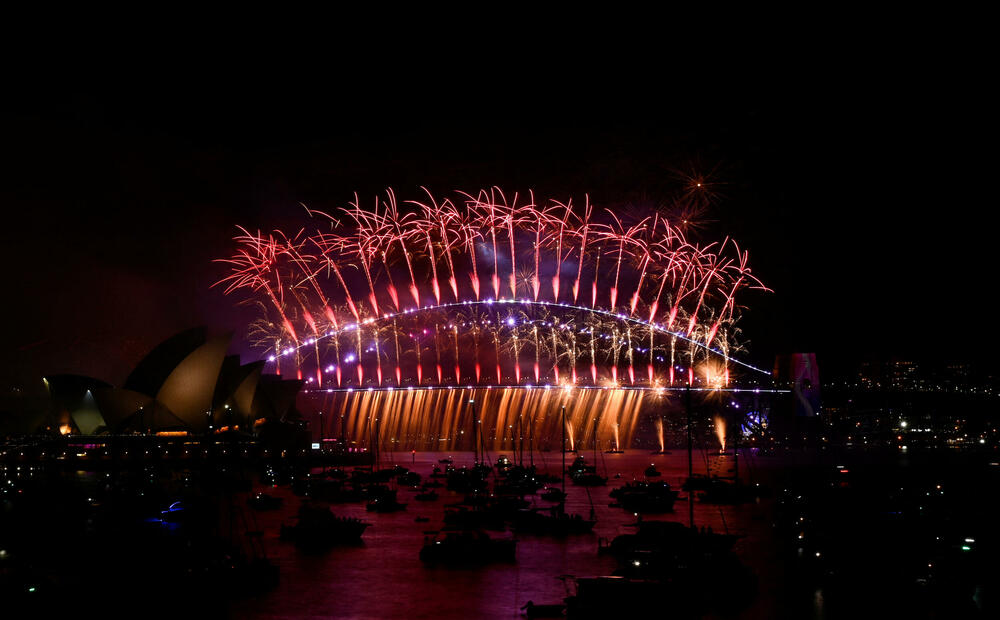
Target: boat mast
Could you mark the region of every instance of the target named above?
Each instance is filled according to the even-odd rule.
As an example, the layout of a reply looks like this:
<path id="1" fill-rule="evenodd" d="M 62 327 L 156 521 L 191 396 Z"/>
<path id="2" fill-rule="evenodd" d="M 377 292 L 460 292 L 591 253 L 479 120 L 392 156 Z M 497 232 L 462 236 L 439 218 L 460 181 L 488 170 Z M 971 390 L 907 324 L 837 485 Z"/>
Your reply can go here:
<path id="1" fill-rule="evenodd" d="M 598 438 L 598 429 L 600 413 L 598 411 L 598 415 L 594 419 L 595 423 L 594 426 L 593 449 L 594 447 L 594 470 L 595 476 L 597 473 L 597 466 L 598 454 L 597 450 Z"/>
<path id="2" fill-rule="evenodd" d="M 739 443 L 739 438 L 741 433 L 742 421 L 742 414 L 739 414 L 737 419 L 736 428 L 736 434 L 734 440 L 734 483 L 738 483 L 739 479 L 738 459 Z"/>
<path id="3" fill-rule="evenodd" d="M 529 436 L 529 465 L 532 469 L 534 468 L 533 461 L 533 437 L 534 419 L 529 422 L 529 430 L 528 428 Z"/>
<path id="4" fill-rule="evenodd" d="M 523 414 L 519 416 L 519 428 L 520 450 L 520 464 L 523 468 L 524 446 L 524 437 L 525 431 L 524 427 Z"/>
<path id="5" fill-rule="evenodd" d="M 472 439 L 474 455 L 474 466 L 478 464 L 478 449 L 477 440 L 478 442 L 477 433 L 477 422 L 475 412 L 474 398 L 469 398 L 469 404 L 471 405 L 472 417 L 471 415 L 472 423 Z"/>
<path id="6" fill-rule="evenodd" d="M 562 414 L 562 476 L 561 480 L 563 497 L 565 498 L 565 480 L 566 462 L 565 464 L 566 456 L 566 430 L 565 407 L 564 404 L 561 408 Z"/>
<path id="7" fill-rule="evenodd" d="M 689 473 L 688 481 L 689 487 L 688 495 L 689 515 L 689 524 L 692 529 L 694 528 L 694 494 L 692 486 L 694 484 L 693 479 L 692 440 L 692 430 L 691 426 L 692 420 L 691 387 L 689 383 L 685 390 L 686 396 L 687 430 L 688 473 Z"/>

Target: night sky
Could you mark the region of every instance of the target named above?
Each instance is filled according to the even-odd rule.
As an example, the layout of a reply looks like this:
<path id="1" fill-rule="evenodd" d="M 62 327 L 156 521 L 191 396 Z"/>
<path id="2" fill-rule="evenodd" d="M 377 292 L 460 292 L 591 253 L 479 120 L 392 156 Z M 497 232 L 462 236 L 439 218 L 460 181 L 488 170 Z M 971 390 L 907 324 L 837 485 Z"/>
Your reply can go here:
<path id="1" fill-rule="evenodd" d="M 2 118 L 5 156 L 2 179 L 4 300 L 0 384 L 31 385 L 46 373 L 87 373 L 119 385 L 131 368 L 157 341 L 198 323 L 242 333 L 249 314 L 209 285 L 225 272 L 210 260 L 229 254 L 236 223 L 254 229 L 303 223 L 301 204 L 331 212 L 357 193 L 370 198 L 390 185 L 403 198 L 416 197 L 422 184 L 439 194 L 494 185 L 559 198 L 591 196 L 598 206 L 653 205 L 673 191 L 675 170 L 715 171 L 723 196 L 712 209 L 706 239 L 732 234 L 749 251 L 754 272 L 776 293 L 746 293 L 743 327 L 751 361 L 769 367 L 776 352 L 814 351 L 829 369 L 872 355 L 984 361 L 996 343 L 992 297 L 995 247 L 987 161 L 980 158 L 980 102 L 932 77 L 884 80 L 875 72 L 855 81 L 849 73 L 803 83 L 718 85 L 712 93 L 669 82 L 663 90 L 625 85 L 545 88 L 539 83 L 516 86 L 411 81 L 391 88 L 376 80 L 316 79 L 308 86 L 247 81 L 169 81 L 48 84 L 10 99 Z"/>

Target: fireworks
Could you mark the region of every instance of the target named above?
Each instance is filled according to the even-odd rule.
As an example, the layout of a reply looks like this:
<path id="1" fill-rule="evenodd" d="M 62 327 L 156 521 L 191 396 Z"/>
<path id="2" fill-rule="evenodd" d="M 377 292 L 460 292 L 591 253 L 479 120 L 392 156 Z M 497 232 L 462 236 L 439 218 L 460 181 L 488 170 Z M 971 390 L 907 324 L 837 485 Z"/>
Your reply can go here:
<path id="1" fill-rule="evenodd" d="M 622 218 L 609 210 L 599 211 L 587 199 L 577 208 L 572 201 L 539 203 L 533 194 L 509 194 L 496 188 L 439 199 L 425 189 L 423 199 L 399 203 L 391 189 L 367 209 L 357 198 L 338 215 L 307 210 L 310 226 L 290 235 L 281 231 L 251 233 L 241 227 L 233 256 L 221 260 L 230 270 L 219 282 L 227 294 L 243 294 L 263 311 L 250 333 L 279 373 L 289 367 L 315 387 L 369 387 L 443 385 L 505 385 L 574 384 L 587 379 L 591 385 L 673 385 L 677 376 L 693 383 L 705 372 L 694 368 L 711 360 L 713 384 L 729 381 L 729 364 L 745 365 L 733 358 L 740 294 L 747 289 L 767 290 L 751 272 L 748 255 L 732 238 L 708 244 L 687 238 L 685 223 L 658 212 L 643 218 Z"/>

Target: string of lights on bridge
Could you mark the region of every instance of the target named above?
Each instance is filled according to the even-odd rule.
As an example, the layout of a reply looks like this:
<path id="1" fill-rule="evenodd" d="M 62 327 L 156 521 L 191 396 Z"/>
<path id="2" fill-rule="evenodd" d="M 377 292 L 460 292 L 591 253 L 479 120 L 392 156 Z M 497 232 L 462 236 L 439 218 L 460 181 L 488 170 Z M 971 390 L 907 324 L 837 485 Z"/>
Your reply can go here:
<path id="1" fill-rule="evenodd" d="M 380 318 L 370 317 L 358 323 L 350 323 L 338 330 L 332 330 L 323 335 L 307 339 L 293 347 L 288 347 L 277 355 L 271 355 L 266 359 L 270 362 L 275 362 L 278 356 L 289 356 L 304 347 L 311 346 L 322 340 L 360 329 L 361 327 L 417 313 L 481 305 L 492 307 L 499 305 L 517 305 L 531 307 L 551 307 L 594 314 L 646 327 L 654 331 L 673 337 L 702 348 L 740 366 L 770 377 L 772 373 L 727 355 L 720 350 L 711 347 L 690 338 L 681 333 L 671 331 L 661 324 L 648 321 L 635 317 L 598 308 L 581 306 L 564 302 L 538 301 L 527 299 L 501 299 L 471 300 L 430 305 L 419 308 L 408 308 L 399 312 L 383 314 Z M 517 318 L 508 316 L 505 323 L 511 327 L 517 326 Z M 337 391 L 360 390 L 365 388 L 338 388 Z M 354 354 L 349 354 L 347 364 L 355 361 Z M 585 386 L 591 389 L 604 389 L 604 386 Z M 582 333 L 593 333 L 593 328 L 581 330 Z M 657 387 L 648 387 L 643 389 L 665 389 Z M 636 347 L 640 351 L 644 351 L 641 347 Z M 633 385 L 631 389 L 640 389 Z M 605 333 L 602 337 L 610 337 Z"/>

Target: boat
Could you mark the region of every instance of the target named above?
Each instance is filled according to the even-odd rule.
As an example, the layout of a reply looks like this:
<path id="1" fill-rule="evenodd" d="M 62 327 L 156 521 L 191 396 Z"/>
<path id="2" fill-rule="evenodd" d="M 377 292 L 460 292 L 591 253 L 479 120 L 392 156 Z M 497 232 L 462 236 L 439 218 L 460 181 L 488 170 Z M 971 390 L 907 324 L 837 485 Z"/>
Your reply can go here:
<path id="1" fill-rule="evenodd" d="M 419 554 L 420 560 L 428 564 L 480 564 L 492 562 L 515 562 L 516 539 L 507 538 L 492 538 L 483 531 L 448 531 L 426 538 Z"/>
<path id="2" fill-rule="evenodd" d="M 660 472 L 655 468 L 655 464 L 652 464 L 644 470 L 645 477 L 657 477 L 661 476 L 661 472 Z"/>
<path id="3" fill-rule="evenodd" d="M 453 469 L 448 472 L 446 484 L 448 489 L 460 492 L 469 493 L 481 489 L 485 489 L 488 485 L 486 476 L 488 472 L 484 472 L 482 467 L 465 468 L 464 467 L 460 469 Z"/>
<path id="4" fill-rule="evenodd" d="M 684 482 L 681 488 L 685 491 L 702 491 L 707 489 L 714 480 L 719 479 L 715 476 L 708 477 L 709 475 L 692 473 Z"/>
<path id="5" fill-rule="evenodd" d="M 525 509 L 517 512 L 513 518 L 513 525 L 515 530 L 538 534 L 546 534 L 560 536 L 588 533 L 592 530 L 597 520 L 592 519 L 585 519 L 578 514 L 566 514 L 563 502 L 548 508 Z"/>
<path id="6" fill-rule="evenodd" d="M 366 499 L 370 501 L 379 500 L 395 500 L 397 494 L 396 490 L 390 489 L 387 485 L 379 484 L 371 484 L 361 489 L 362 499 Z"/>
<path id="7" fill-rule="evenodd" d="M 537 481 L 533 479 L 526 479 L 513 481 L 509 479 L 507 481 L 494 484 L 494 493 L 498 495 L 512 495 L 519 496 L 530 495 L 536 493 L 541 484 Z"/>
<path id="8" fill-rule="evenodd" d="M 525 605 L 520 608 L 528 619 L 537 618 L 544 618 L 563 617 L 566 609 L 566 604 L 547 604 L 539 605 L 529 600 Z"/>
<path id="9" fill-rule="evenodd" d="M 578 473 L 596 472 L 596 467 L 587 465 L 585 457 L 581 456 L 577 456 L 572 463 L 566 470 L 571 476 Z"/>
<path id="10" fill-rule="evenodd" d="M 677 522 L 655 521 L 642 522 L 640 518 L 637 533 L 620 535 L 606 545 L 599 544 L 599 552 L 613 555 L 619 563 L 614 575 L 629 579 L 654 579 L 666 589 L 675 588 L 695 611 L 712 607 L 731 607 L 740 605 L 751 598 L 756 587 L 756 578 L 748 568 L 740 562 L 732 549 L 738 537 L 730 534 L 716 534 L 709 528 L 693 528 Z M 729 594 L 722 600 L 718 595 L 718 587 L 725 587 Z"/>
<path id="11" fill-rule="evenodd" d="M 293 541 L 298 546 L 309 549 L 321 549 L 341 543 L 356 543 L 361 541 L 361 536 L 370 524 L 356 518 L 342 517 L 335 516 L 328 507 L 308 504 L 302 504 L 298 512 L 296 525 L 290 526 L 281 524 L 280 535 L 281 540 Z"/>
<path id="12" fill-rule="evenodd" d="M 415 495 L 414 498 L 417 501 L 434 501 L 439 498 L 439 494 L 435 491 L 431 490 L 429 491 L 425 489 L 424 491 Z"/>
<path id="13" fill-rule="evenodd" d="M 607 484 L 607 478 L 597 474 L 596 466 L 588 465 L 583 456 L 578 456 L 566 470 L 569 473 L 572 483 L 579 486 L 600 486 Z"/>
<path id="14" fill-rule="evenodd" d="M 504 473 L 514 465 L 509 458 L 505 455 L 500 455 L 498 458 L 495 466 L 498 472 Z"/>
<path id="15" fill-rule="evenodd" d="M 624 454 L 626 450 L 614 449 L 609 449 L 605 451 L 605 454 Z"/>
<path id="16" fill-rule="evenodd" d="M 672 512 L 674 504 L 679 494 L 671 488 L 669 484 L 664 482 L 640 482 L 628 484 L 612 492 L 611 496 L 617 498 L 619 506 L 629 512 L 638 513 L 657 513 Z"/>
<path id="17" fill-rule="evenodd" d="M 602 486 L 607 484 L 607 478 L 592 472 L 580 473 L 572 476 L 572 483 L 579 486 Z"/>
<path id="18" fill-rule="evenodd" d="M 450 457 L 445 457 L 447 458 L 439 459 L 437 463 L 449 465 L 453 464 L 453 459 Z"/>
<path id="19" fill-rule="evenodd" d="M 559 489 L 546 487 L 541 494 L 541 498 L 546 501 L 563 502 L 566 498 L 566 493 Z"/>
<path id="20" fill-rule="evenodd" d="M 636 533 L 618 535 L 607 544 L 599 540 L 599 552 L 609 554 L 617 558 L 622 565 L 627 565 L 640 555 L 647 559 L 660 555 L 675 558 L 716 558 L 730 552 L 738 538 L 736 535 L 712 533 L 711 528 L 692 528 L 681 523 L 668 521 L 643 521 L 639 519 Z"/>
<path id="21" fill-rule="evenodd" d="M 561 476 L 557 476 L 552 474 L 536 474 L 535 477 L 537 481 L 543 484 L 552 484 L 561 482 L 562 479 Z"/>

